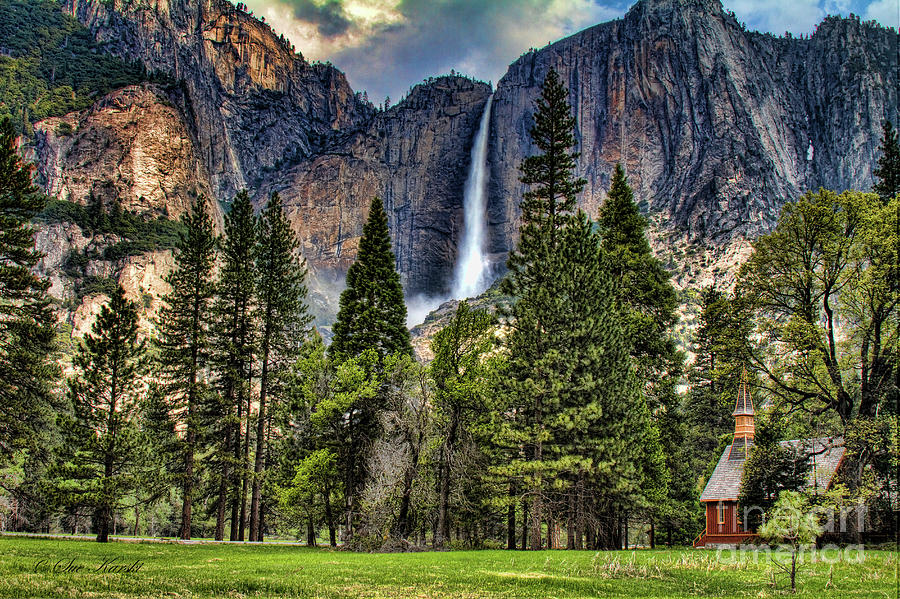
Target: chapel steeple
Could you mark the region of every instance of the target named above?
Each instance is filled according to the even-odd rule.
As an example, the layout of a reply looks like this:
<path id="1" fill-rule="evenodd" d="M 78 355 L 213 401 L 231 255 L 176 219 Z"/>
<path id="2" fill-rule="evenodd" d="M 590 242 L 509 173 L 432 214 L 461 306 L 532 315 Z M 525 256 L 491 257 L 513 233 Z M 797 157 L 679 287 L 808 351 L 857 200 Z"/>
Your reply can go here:
<path id="1" fill-rule="evenodd" d="M 754 419 L 755 413 L 751 395 L 748 388 L 747 372 L 743 367 L 741 384 L 738 391 L 735 408 L 733 412 L 735 419 L 735 430 L 729 460 L 744 460 L 755 435 L 755 426 Z"/>

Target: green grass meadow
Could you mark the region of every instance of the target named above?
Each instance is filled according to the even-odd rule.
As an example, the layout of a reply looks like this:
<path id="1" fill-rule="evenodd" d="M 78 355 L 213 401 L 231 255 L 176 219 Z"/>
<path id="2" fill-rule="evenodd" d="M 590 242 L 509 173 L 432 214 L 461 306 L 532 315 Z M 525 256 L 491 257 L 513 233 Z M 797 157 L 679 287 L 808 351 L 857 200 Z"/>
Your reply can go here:
<path id="1" fill-rule="evenodd" d="M 499 551 L 465 551 L 398 554 L 366 554 L 278 545 L 191 545 L 144 543 L 113 543 L 102 545 L 92 542 L 0 537 L 0 597 L 293 597 L 316 598 L 360 597 L 381 598 L 436 597 L 456 598 L 709 597 L 898 597 L 898 552 L 869 549 L 863 553 L 831 551 L 816 563 L 804 565 L 799 574 L 799 591 L 795 596 L 786 591 L 787 579 L 781 576 L 776 590 L 772 585 L 772 568 L 764 554 L 736 554 L 709 550 L 645 550 L 616 552 L 570 551 L 519 552 Z M 118 571 L 130 565 L 133 571 Z"/>

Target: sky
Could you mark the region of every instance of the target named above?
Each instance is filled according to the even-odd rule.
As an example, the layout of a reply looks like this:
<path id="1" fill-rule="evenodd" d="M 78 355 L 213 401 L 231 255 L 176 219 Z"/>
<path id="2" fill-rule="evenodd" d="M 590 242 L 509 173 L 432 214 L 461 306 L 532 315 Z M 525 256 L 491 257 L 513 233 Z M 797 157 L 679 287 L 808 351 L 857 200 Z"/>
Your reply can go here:
<path id="1" fill-rule="evenodd" d="M 495 84 L 512 62 L 531 47 L 538 48 L 595 24 L 622 17 L 635 0 L 604 0 L 242 0 L 257 17 L 264 17 L 277 33 L 283 33 L 308 60 L 329 61 L 346 73 L 353 90 L 366 91 L 373 104 L 380 105 L 389 95 L 393 104 L 412 86 L 428 77 L 451 73 L 451 69 Z M 875 19 L 881 24 L 897 28 L 900 20 L 900 0 L 722 0 L 750 30 L 782 34 L 788 31 L 795 35 L 812 33 L 826 15 L 855 13 L 865 20 Z"/>

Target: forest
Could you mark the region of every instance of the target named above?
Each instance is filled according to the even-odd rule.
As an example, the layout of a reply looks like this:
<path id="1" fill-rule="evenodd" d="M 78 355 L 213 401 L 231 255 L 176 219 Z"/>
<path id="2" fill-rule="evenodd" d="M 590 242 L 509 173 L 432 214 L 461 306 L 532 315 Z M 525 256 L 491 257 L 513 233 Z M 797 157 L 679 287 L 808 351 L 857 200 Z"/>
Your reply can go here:
<path id="1" fill-rule="evenodd" d="M 115 89 L 149 80 L 164 82 L 166 78 L 148 74 L 142 65 L 127 63 L 104 51 L 87 30 L 73 18 L 62 13 L 59 3 L 53 0 L 3 0 L 0 4 L 0 89 L 0 118 L 10 118 L 17 132 L 29 135 L 33 123 L 48 117 L 59 116 L 89 107 L 99 97 Z"/>
<path id="2" fill-rule="evenodd" d="M 898 444 L 897 420 L 900 168 L 897 133 L 885 122 L 873 192 L 818 190 L 786 203 L 775 229 L 758 239 L 732 290 L 708 288 L 700 292 L 700 322 L 687 349 L 675 343 L 679 296 L 647 239 L 647 225 L 620 164 L 597 216 L 576 207 L 584 181 L 575 175 L 576 126 L 562 81 L 551 69 L 535 107 L 532 141 L 537 152 L 518 165 L 527 190 L 522 198 L 520 238 L 494 293 L 505 299 L 484 310 L 460 302 L 448 324 L 431 341 L 434 359 L 426 365 L 414 358 L 384 204 L 373 198 L 329 343 L 310 325 L 304 260 L 277 192 L 257 214 L 246 190 L 233 197 L 219 236 L 205 200 L 198 198 L 180 224 L 144 220 L 114 207 L 70 205 L 44 197 L 32 183 L 32 167 L 16 152 L 19 123 L 6 118 L 0 131 L 0 503 L 5 530 L 90 533 L 103 543 L 113 535 L 244 540 L 291 538 L 360 550 L 404 550 L 414 547 L 621 549 L 637 544 L 687 545 L 704 530 L 699 495 L 734 428 L 732 413 L 742 374 L 746 371 L 758 411 L 759 457 L 746 461 L 741 497 L 771 510 L 782 491 L 803 488 L 800 472 L 810 456 L 778 446 L 778 440 L 828 436 L 844 438 L 848 465 L 830 492 L 808 498 L 821 506 L 866 501 L 869 531 L 896 535 Z M 120 231 L 136 248 L 174 246 L 175 265 L 151 336 L 139 335 L 137 306 L 121 287 L 103 288 L 109 299 L 71 357 L 63 357 L 47 282 L 35 276 L 34 220 L 63 216 L 81 221 L 88 232 Z"/>

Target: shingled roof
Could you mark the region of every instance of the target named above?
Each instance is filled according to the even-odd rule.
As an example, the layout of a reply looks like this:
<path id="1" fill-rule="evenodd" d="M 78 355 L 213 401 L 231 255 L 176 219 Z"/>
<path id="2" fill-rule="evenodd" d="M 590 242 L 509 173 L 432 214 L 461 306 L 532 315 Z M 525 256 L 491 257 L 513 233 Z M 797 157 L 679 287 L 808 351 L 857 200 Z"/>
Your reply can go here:
<path id="1" fill-rule="evenodd" d="M 779 442 L 782 446 L 802 449 L 811 455 L 809 461 L 811 468 L 806 487 L 824 490 L 828 488 L 844 454 L 843 439 L 839 437 L 802 440 L 792 440 Z M 700 502 L 717 501 L 736 501 L 740 493 L 741 477 L 745 460 L 729 459 L 731 452 L 731 444 L 724 451 L 700 498 Z"/>

